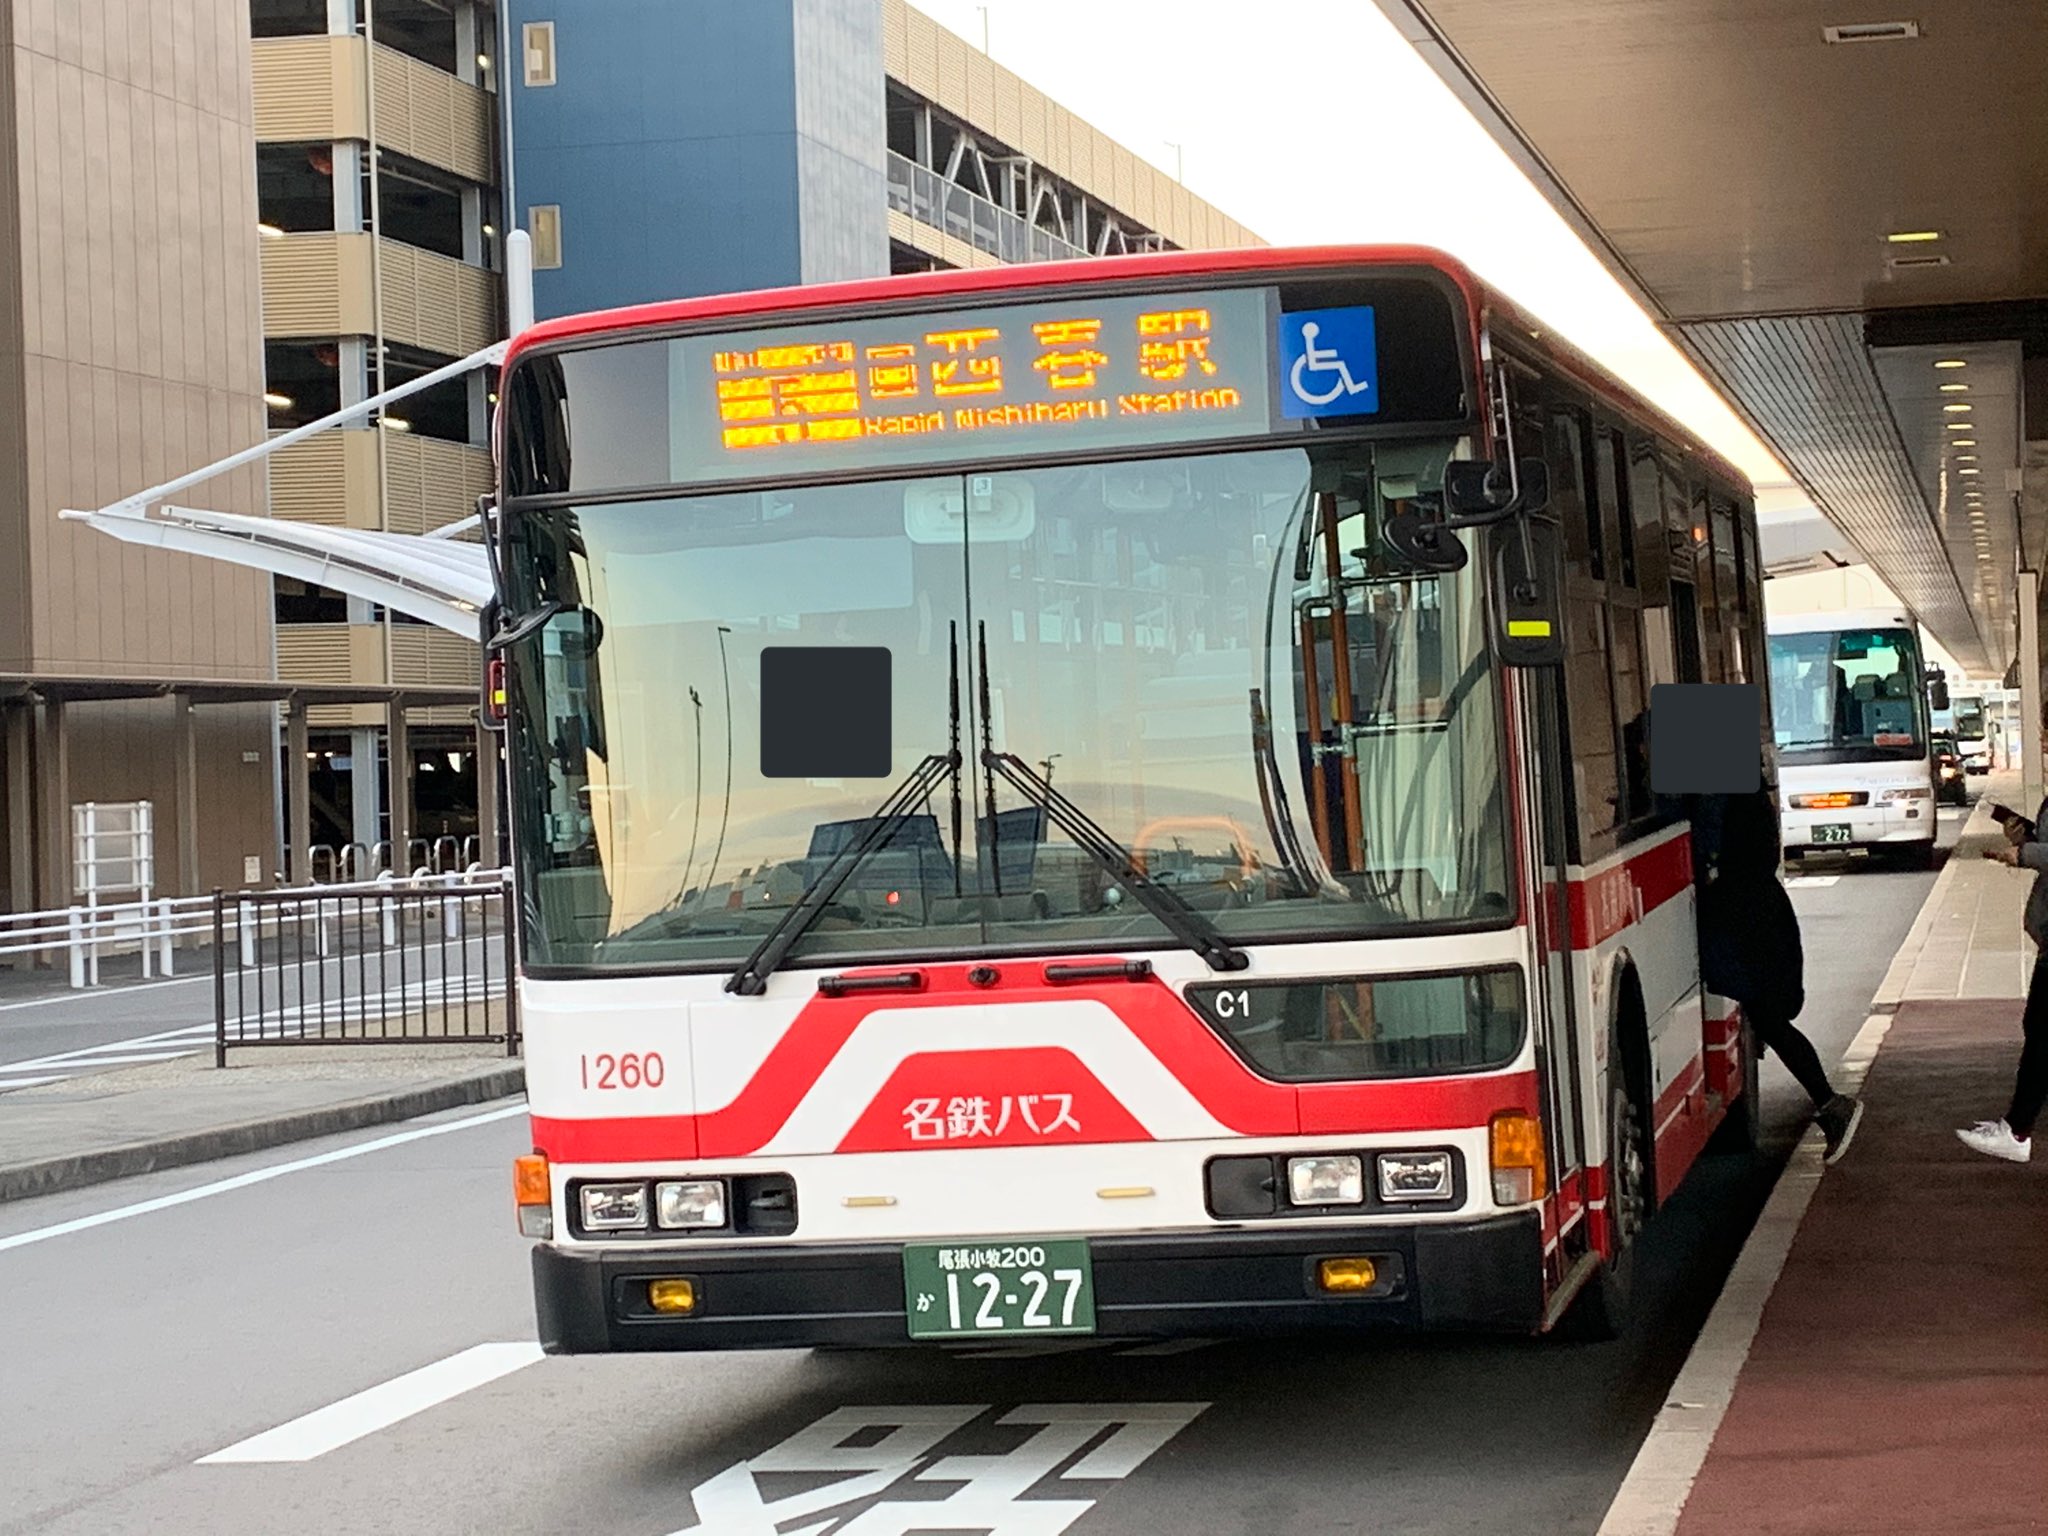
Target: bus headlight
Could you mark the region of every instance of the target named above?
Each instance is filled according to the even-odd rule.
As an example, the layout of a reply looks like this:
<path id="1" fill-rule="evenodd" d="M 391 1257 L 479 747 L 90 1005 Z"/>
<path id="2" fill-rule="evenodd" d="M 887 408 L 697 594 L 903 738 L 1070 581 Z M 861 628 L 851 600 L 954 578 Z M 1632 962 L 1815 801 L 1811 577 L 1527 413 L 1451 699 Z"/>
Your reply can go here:
<path id="1" fill-rule="evenodd" d="M 1364 1192 L 1362 1159 L 1357 1156 L 1312 1156 L 1290 1158 L 1286 1164 L 1291 1204 L 1299 1207 L 1363 1204 Z"/>
<path id="2" fill-rule="evenodd" d="M 585 1230 L 608 1231 L 643 1229 L 647 1226 L 647 1186 L 642 1183 L 596 1183 L 582 1185 L 579 1191 L 581 1222 Z"/>
<path id="3" fill-rule="evenodd" d="M 1382 1153 L 1376 1161 L 1380 1199 L 1390 1203 L 1433 1201 L 1451 1198 L 1454 1192 L 1452 1158 L 1447 1151 L 1407 1153 Z"/>
<path id="4" fill-rule="evenodd" d="M 1879 798 L 1883 801 L 1892 802 L 1929 799 L 1932 792 L 1928 787 L 1920 786 L 1903 788 L 1895 788 L 1884 790 Z"/>
<path id="5" fill-rule="evenodd" d="M 676 1182 L 659 1182 L 654 1187 L 657 1225 L 664 1229 L 715 1228 L 724 1226 L 726 1221 L 725 1185 L 718 1179 Z"/>

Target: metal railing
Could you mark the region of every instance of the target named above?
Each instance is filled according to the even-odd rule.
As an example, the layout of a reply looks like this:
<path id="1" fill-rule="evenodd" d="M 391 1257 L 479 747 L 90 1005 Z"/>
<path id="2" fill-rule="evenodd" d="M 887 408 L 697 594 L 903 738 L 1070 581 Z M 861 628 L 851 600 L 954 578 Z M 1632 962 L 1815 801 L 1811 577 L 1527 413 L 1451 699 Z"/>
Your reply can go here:
<path id="1" fill-rule="evenodd" d="M 212 896 L 189 898 L 162 898 L 0 915 L 0 960 L 63 956 L 68 962 L 70 986 L 79 989 L 100 985 L 100 965 L 103 955 L 139 950 L 142 979 L 174 976 L 174 955 L 179 941 L 203 941 L 212 934 Z"/>
<path id="2" fill-rule="evenodd" d="M 519 1050 L 511 887 L 504 871 L 476 871 L 285 890 L 222 892 L 212 898 L 216 1061 L 224 1066 L 228 1048 L 286 1045 L 502 1043 L 510 1056 Z"/>
<path id="3" fill-rule="evenodd" d="M 475 834 L 458 839 L 446 834 L 438 839 L 412 838 L 405 843 L 403 861 L 395 859 L 394 843 L 384 839 L 368 845 L 357 841 L 341 845 L 315 844 L 308 850 L 306 875 L 309 884 L 328 885 L 369 881 L 385 874 L 418 876 L 477 872 L 481 867 L 482 844 Z"/>
<path id="4" fill-rule="evenodd" d="M 892 151 L 887 156 L 888 205 L 918 222 L 942 231 L 1008 263 L 1070 259 L 1088 255 L 1083 248 L 1034 224 L 934 171 Z"/>

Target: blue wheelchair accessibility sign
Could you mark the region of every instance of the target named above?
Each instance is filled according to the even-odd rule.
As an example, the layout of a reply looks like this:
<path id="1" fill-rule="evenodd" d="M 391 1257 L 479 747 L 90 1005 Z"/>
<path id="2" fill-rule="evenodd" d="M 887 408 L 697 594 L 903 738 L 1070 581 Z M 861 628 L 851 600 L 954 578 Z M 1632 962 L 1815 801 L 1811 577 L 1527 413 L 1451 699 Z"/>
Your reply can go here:
<path id="1" fill-rule="evenodd" d="M 1283 417 L 1293 419 L 1374 414 L 1379 408 L 1378 375 L 1374 311 L 1370 305 L 1284 313 L 1280 318 L 1281 401 Z"/>

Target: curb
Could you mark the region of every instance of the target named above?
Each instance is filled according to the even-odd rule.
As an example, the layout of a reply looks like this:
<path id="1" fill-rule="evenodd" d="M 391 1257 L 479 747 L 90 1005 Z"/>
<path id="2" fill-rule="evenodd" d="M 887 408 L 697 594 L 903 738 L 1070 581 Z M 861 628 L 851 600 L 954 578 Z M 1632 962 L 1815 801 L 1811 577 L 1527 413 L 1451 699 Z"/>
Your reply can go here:
<path id="1" fill-rule="evenodd" d="M 52 1194 L 143 1174 L 265 1150 L 281 1145 L 427 1115 L 520 1094 L 526 1085 L 524 1065 L 514 1065 L 460 1078 L 273 1117 L 249 1120 L 168 1137 L 40 1161 L 0 1166 L 0 1203 Z"/>
<path id="2" fill-rule="evenodd" d="M 1767 1305 L 1824 1172 L 1819 1137 L 1809 1129 L 1792 1151 L 1689 1352 L 1595 1536 L 1672 1536 L 1732 1398 Z M 1845 1092 L 1859 1092 L 1891 1026 L 1893 1013 L 1873 1010 L 1847 1049 L 1836 1077 Z"/>

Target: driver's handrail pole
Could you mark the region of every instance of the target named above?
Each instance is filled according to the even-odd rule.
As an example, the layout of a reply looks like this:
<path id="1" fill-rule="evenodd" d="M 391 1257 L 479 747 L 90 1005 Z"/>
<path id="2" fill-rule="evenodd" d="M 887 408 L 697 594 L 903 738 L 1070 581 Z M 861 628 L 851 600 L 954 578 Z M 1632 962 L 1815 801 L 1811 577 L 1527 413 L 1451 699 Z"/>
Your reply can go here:
<path id="1" fill-rule="evenodd" d="M 809 926 L 811 917 L 833 900 L 863 859 L 897 830 L 897 823 L 907 808 L 929 798 L 942 774 L 957 771 L 957 758 L 933 754 L 925 757 L 901 786 L 887 798 L 861 836 L 838 853 L 822 878 L 791 908 L 726 982 L 725 990 L 748 996 L 757 995 L 765 989 L 767 976 L 773 973 Z"/>
<path id="2" fill-rule="evenodd" d="M 1334 494 L 1325 492 L 1318 497 L 1323 507 L 1322 523 L 1331 599 L 1333 722 L 1338 738 L 1346 840 L 1346 860 L 1354 870 L 1362 868 L 1364 862 L 1362 812 L 1353 743 L 1354 718 L 1351 668 L 1349 655 L 1347 602 L 1342 581 L 1341 549 Z"/>

